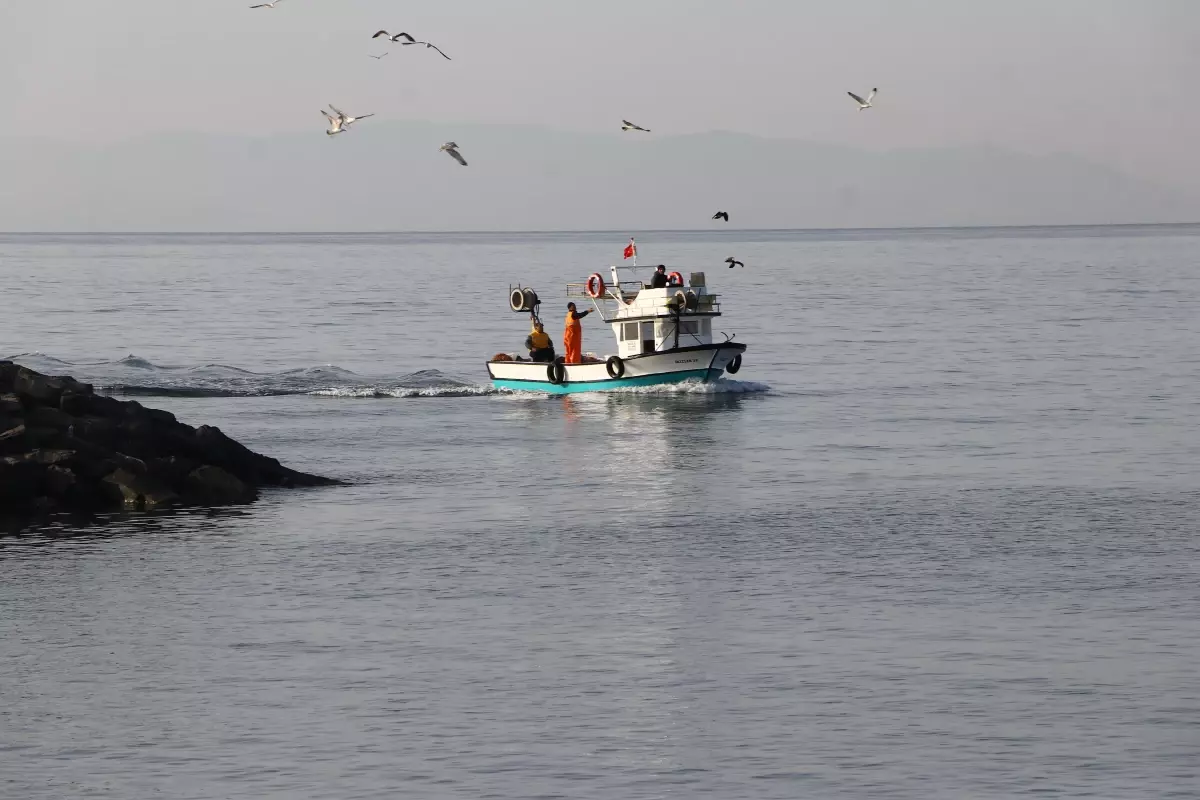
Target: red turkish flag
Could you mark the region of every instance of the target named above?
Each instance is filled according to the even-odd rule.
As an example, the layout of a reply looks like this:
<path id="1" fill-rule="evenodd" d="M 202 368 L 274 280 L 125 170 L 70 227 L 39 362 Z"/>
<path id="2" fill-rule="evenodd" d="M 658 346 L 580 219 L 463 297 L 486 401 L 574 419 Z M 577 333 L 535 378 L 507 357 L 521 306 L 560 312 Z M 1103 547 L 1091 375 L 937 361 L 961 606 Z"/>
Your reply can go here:
<path id="1" fill-rule="evenodd" d="M 636 246 L 634 241 L 631 237 L 629 244 L 624 248 L 623 258 L 626 259 L 636 257 Z"/>

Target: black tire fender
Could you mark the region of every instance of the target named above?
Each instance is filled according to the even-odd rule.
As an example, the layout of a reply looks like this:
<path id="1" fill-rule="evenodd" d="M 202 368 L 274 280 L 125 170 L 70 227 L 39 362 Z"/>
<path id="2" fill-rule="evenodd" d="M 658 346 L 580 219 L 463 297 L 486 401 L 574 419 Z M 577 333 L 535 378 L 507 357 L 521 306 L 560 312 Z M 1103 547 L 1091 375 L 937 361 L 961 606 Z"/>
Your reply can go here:
<path id="1" fill-rule="evenodd" d="M 623 377 L 625 370 L 625 365 L 622 359 L 618 356 L 614 355 L 609 357 L 606 362 L 606 369 L 610 377 L 616 379 Z"/>
<path id="2" fill-rule="evenodd" d="M 726 367 L 726 371 L 731 374 L 736 374 L 740 369 L 742 362 L 742 355 L 739 353 L 732 359 Z"/>
<path id="3" fill-rule="evenodd" d="M 566 374 L 565 368 L 560 357 L 547 366 L 547 378 L 550 383 L 558 385 L 565 382 Z"/>

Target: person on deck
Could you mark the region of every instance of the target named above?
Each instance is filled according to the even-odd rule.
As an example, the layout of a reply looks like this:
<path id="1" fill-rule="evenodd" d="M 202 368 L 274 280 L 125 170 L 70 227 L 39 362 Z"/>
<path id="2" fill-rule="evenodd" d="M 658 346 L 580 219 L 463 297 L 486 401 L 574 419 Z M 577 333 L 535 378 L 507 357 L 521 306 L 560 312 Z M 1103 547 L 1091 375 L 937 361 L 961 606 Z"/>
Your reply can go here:
<path id="1" fill-rule="evenodd" d="M 582 332 L 580 320 L 592 311 L 590 309 L 580 312 L 576 310 L 576 304 L 570 301 L 567 306 L 567 312 L 564 331 L 564 345 L 565 353 L 564 364 L 582 364 Z"/>
<path id="2" fill-rule="evenodd" d="M 665 270 L 665 265 L 660 264 L 656 269 L 656 272 L 653 274 L 650 286 L 653 288 L 664 288 L 668 286 L 669 280 Z"/>
<path id="3" fill-rule="evenodd" d="M 528 350 L 531 361 L 547 363 L 555 361 L 555 353 L 550 336 L 544 332 L 544 328 L 541 322 L 535 322 L 531 332 L 525 341 L 525 345 Z"/>

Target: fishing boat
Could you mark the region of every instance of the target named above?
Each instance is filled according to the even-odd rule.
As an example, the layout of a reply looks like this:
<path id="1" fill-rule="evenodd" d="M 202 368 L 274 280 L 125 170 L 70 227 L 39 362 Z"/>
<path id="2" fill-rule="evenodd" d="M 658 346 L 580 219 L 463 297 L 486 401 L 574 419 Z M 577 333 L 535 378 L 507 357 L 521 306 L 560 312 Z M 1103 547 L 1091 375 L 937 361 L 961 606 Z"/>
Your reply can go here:
<path id="1" fill-rule="evenodd" d="M 739 371 L 746 345 L 726 335 L 723 341 L 713 342 L 713 324 L 722 315 L 718 295 L 709 292 L 704 272 L 691 273 L 686 285 L 681 271 L 669 271 L 666 287 L 655 288 L 626 274 L 637 267 L 611 266 L 611 284 L 595 272 L 585 282 L 567 284 L 567 297 L 590 300 L 604 324 L 610 325 L 616 340 L 617 353 L 605 357 L 585 352 L 581 363 L 565 363 L 561 356 L 550 362 L 530 361 L 528 354 L 498 353 L 486 364 L 496 388 L 561 394 L 672 384 L 686 381 L 711 382 Z M 540 300 L 535 289 L 510 286 L 509 303 L 513 312 L 529 314 L 534 321 L 539 321 Z"/>

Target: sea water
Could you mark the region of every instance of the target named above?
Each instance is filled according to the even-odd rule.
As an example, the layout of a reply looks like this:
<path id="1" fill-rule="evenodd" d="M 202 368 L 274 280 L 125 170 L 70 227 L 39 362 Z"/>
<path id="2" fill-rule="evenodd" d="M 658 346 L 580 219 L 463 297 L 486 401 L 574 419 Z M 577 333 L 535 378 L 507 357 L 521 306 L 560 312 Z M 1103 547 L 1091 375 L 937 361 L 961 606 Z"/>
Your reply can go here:
<path id="1" fill-rule="evenodd" d="M 0 796 L 18 798 L 822 798 L 1195 797 L 1200 783 L 1200 355 L 1200 227 L 637 234 L 641 262 L 705 272 L 726 313 L 713 327 L 749 345 L 741 372 L 714 384 L 558 397 L 493 391 L 483 363 L 495 352 L 520 350 L 528 319 L 507 310 L 509 284 L 535 286 L 552 336 L 565 313 L 563 287 L 617 261 L 629 233 L 360 235 L 0 236 L 0 354 L 46 372 L 70 374 L 198 424 L 210 424 L 293 467 L 349 480 L 347 487 L 268 493 L 252 507 L 41 524 L 0 540 Z M 611 353 L 612 332 L 584 319 L 584 349 Z"/>

